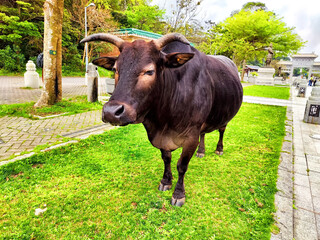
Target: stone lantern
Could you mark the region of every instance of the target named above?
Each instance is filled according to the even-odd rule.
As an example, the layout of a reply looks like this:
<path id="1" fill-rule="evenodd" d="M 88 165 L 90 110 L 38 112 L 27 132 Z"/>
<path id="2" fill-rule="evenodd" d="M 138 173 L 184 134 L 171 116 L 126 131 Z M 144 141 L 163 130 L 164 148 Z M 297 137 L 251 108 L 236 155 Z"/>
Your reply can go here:
<path id="1" fill-rule="evenodd" d="M 320 124 L 320 83 L 318 80 L 317 82 L 313 88 L 311 94 L 311 95 L 308 100 L 306 105 L 304 117 L 304 122 L 316 124 Z"/>
<path id="2" fill-rule="evenodd" d="M 24 73 L 24 77 L 25 87 L 35 88 L 39 88 L 40 86 L 39 82 L 40 82 L 39 78 L 39 74 L 36 71 L 36 67 L 32 60 L 29 60 L 27 64 L 26 65 L 26 70 L 28 70 Z"/>

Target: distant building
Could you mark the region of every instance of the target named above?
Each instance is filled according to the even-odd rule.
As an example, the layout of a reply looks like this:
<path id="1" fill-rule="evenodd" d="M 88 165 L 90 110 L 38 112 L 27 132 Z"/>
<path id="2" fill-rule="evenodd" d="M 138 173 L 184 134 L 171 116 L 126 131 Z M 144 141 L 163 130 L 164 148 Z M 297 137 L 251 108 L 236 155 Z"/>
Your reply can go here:
<path id="1" fill-rule="evenodd" d="M 313 53 L 300 53 L 292 56 L 292 61 L 285 61 L 281 60 L 277 62 L 277 66 L 281 72 L 282 73 L 286 73 L 289 75 L 291 80 L 293 75 L 293 70 L 296 68 L 307 68 L 309 69 L 308 76 L 312 76 L 310 75 L 313 74 L 320 73 L 320 62 L 315 62 L 314 60 L 319 56 Z"/>
<path id="2" fill-rule="evenodd" d="M 258 66 L 250 65 L 246 65 L 245 72 L 247 75 L 251 72 L 257 72 L 260 67 Z"/>

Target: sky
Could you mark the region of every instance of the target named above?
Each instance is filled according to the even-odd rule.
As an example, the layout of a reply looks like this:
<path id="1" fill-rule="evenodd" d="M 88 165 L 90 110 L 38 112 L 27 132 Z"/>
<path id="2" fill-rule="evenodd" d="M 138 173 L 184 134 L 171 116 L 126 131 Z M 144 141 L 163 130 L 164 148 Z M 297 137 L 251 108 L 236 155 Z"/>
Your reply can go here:
<path id="1" fill-rule="evenodd" d="M 262 0 L 258 2 L 262 2 L 265 3 L 268 10 L 275 12 L 278 16 L 283 18 L 282 21 L 286 23 L 287 26 L 291 27 L 295 27 L 295 32 L 305 41 L 307 41 L 305 47 L 300 50 L 299 53 L 311 53 L 313 52 L 319 56 L 315 61 L 320 61 L 320 13 L 319 0 Z M 217 23 L 223 21 L 230 16 L 231 12 L 235 10 L 240 10 L 244 4 L 253 0 L 203 0 L 199 8 L 199 20 L 203 21 L 210 20 Z M 175 0 L 153 0 L 152 3 L 157 5 L 161 8 L 166 9 L 168 13 L 170 8 L 175 5 Z"/>

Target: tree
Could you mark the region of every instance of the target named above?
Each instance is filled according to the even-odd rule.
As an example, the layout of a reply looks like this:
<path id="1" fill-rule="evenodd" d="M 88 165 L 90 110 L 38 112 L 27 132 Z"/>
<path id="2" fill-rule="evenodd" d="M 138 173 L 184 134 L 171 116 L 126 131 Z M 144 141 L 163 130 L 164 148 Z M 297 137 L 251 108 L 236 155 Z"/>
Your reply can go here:
<path id="1" fill-rule="evenodd" d="M 81 60 L 83 55 L 83 47 L 79 42 L 84 36 L 84 9 L 89 3 L 94 2 L 97 7 L 91 7 L 87 9 L 88 23 L 88 34 L 99 32 L 109 32 L 120 28 L 133 27 L 162 34 L 166 33 L 165 22 L 162 18 L 165 11 L 150 5 L 151 0 L 64 0 L 63 12 L 62 39 L 62 71 L 67 74 L 71 72 L 80 73 L 84 68 L 84 64 Z M 24 72 L 26 61 L 30 59 L 34 61 L 39 53 L 43 52 L 44 32 L 44 15 L 43 8 L 45 0 L 1 0 L 0 7 L 0 69 L 9 72 Z M 95 55 L 100 52 L 109 52 L 109 44 L 101 43 L 99 44 L 89 44 L 89 57 Z M 190 18 L 192 14 L 185 18 L 190 20 L 183 28 L 179 28 L 180 32 L 186 33 L 190 36 L 196 36 L 197 26 Z M 179 1 L 189 2 L 192 0 L 180 0 Z M 183 9 L 190 9 L 189 6 Z"/>
<path id="2" fill-rule="evenodd" d="M 42 0 L 39 0 L 34 3 L 30 0 L 21 1 L 7 0 L 2 0 L 0 7 L 0 68 L 3 68 L 8 71 L 13 72 L 19 72 L 25 70 L 25 60 L 33 56 L 35 52 L 39 53 L 41 50 L 41 45 L 42 41 L 41 30 L 39 22 L 43 20 L 41 19 L 42 13 L 42 8 L 43 2 L 41 5 Z"/>
<path id="3" fill-rule="evenodd" d="M 259 2 L 247 2 L 247 3 L 243 5 L 241 10 L 246 10 L 253 11 L 262 10 L 267 11 L 267 7 L 266 7 L 265 3 Z M 240 10 L 236 10 L 231 13 L 231 17 L 240 12 Z"/>
<path id="4" fill-rule="evenodd" d="M 67 3 L 67 7 L 65 11 L 65 15 L 63 25 L 63 62 L 66 62 L 65 67 L 64 65 L 62 69 L 72 71 L 72 70 L 80 71 L 83 65 L 85 56 L 83 54 L 83 60 L 81 63 L 81 57 L 82 56 L 78 57 L 80 50 L 82 54 L 82 49 L 76 49 L 79 45 L 80 40 L 84 37 L 85 28 L 85 24 L 84 15 L 85 7 L 89 5 L 90 2 L 87 0 L 74 0 Z M 106 2 L 98 3 L 102 1 L 94 1 L 96 6 L 94 7 L 87 8 L 87 25 L 88 35 L 99 32 L 107 32 L 112 31 L 118 28 L 118 23 L 113 20 L 109 6 Z M 107 52 L 108 45 L 102 42 L 98 44 L 88 44 L 89 47 L 88 54 L 89 59 L 96 52 Z"/>
<path id="5" fill-rule="evenodd" d="M 274 58 L 280 55 L 287 56 L 295 53 L 305 44 L 298 35 L 294 33 L 294 28 L 287 27 L 281 18 L 277 17 L 274 13 L 261 10 L 251 11 L 242 10 L 233 16 L 228 18 L 223 22 L 213 27 L 209 33 L 209 39 L 211 39 L 211 43 L 206 45 L 211 45 L 211 48 L 214 48 L 217 54 L 222 54 L 226 55 L 234 60 L 238 66 L 242 63 L 243 67 L 247 60 L 261 59 L 266 57 L 267 53 L 266 49 L 272 42 L 274 53 L 275 51 Z M 206 50 L 202 45 L 202 50 L 206 52 Z"/>
<path id="6" fill-rule="evenodd" d="M 126 14 L 127 18 L 128 27 L 138 28 L 139 29 L 147 31 L 160 31 L 164 28 L 161 28 L 161 21 L 165 12 L 166 11 L 160 10 L 158 6 L 150 6 L 141 4 L 141 5 L 134 6 L 129 8 L 125 11 L 125 16 Z"/>
<path id="7" fill-rule="evenodd" d="M 64 0 L 47 0 L 44 4 L 44 30 L 43 67 L 44 89 L 38 101 L 35 105 L 35 107 L 40 107 L 48 105 L 52 105 L 57 102 L 61 100 L 62 96 L 62 29 Z"/>
<path id="8" fill-rule="evenodd" d="M 172 12 L 172 16 L 168 20 L 169 24 L 169 28 L 168 31 L 171 32 L 180 32 L 184 34 L 186 36 L 193 35 L 195 31 L 189 31 L 201 25 L 198 19 L 195 17 L 199 15 L 199 7 L 201 3 L 204 0 L 176 0 L 175 7 Z"/>
<path id="9" fill-rule="evenodd" d="M 243 5 L 242 10 L 249 10 L 253 11 L 262 10 L 267 11 L 267 7 L 266 7 L 265 3 L 259 2 L 247 2 L 247 3 Z"/>

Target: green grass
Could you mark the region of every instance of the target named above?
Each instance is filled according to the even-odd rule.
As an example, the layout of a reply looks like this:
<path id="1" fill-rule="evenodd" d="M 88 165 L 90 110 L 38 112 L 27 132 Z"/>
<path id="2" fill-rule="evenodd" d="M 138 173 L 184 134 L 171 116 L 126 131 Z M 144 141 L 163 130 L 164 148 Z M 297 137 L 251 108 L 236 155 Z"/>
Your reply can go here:
<path id="1" fill-rule="evenodd" d="M 285 87 L 265 86 L 257 85 L 254 85 L 250 86 L 244 87 L 244 95 L 262 97 L 272 98 L 283 99 L 288 100 L 290 96 L 290 89 L 289 87 Z"/>
<path id="2" fill-rule="evenodd" d="M 24 103 L 20 104 L 0 105 L 0 117 L 7 116 L 5 115 L 12 116 L 23 117 L 33 119 L 38 119 L 34 116 L 43 116 L 41 117 L 52 115 L 56 115 L 65 113 L 66 115 L 70 115 L 83 112 L 94 110 L 101 110 L 102 104 L 98 102 L 93 103 L 87 102 L 87 96 L 77 96 L 68 99 L 64 99 L 60 102 L 59 102 L 54 105 L 46 107 L 38 108 L 33 108 L 35 102 Z"/>
<path id="3" fill-rule="evenodd" d="M 101 135 L 93 136 L 76 144 L 36 155 L 27 159 L 0 167 L 0 239 L 157 239 L 270 239 L 270 232 L 273 228 L 274 198 L 280 151 L 284 133 L 285 108 L 244 103 L 239 113 L 229 124 L 225 133 L 224 154 L 220 157 L 214 154 L 218 138 L 218 133 L 207 134 L 206 142 L 207 150 L 204 159 L 192 158 L 185 178 L 186 202 L 182 208 L 170 206 L 170 201 L 173 190 L 162 192 L 156 190 L 163 174 L 163 163 L 160 156 L 160 151 L 151 146 L 147 139 L 146 133 L 142 125 L 132 125 L 115 129 Z M 177 180 L 176 162 L 182 150 L 173 151 L 172 166 L 175 184 Z M 34 213 L 36 208 L 44 208 L 48 210 L 38 217 Z"/>

